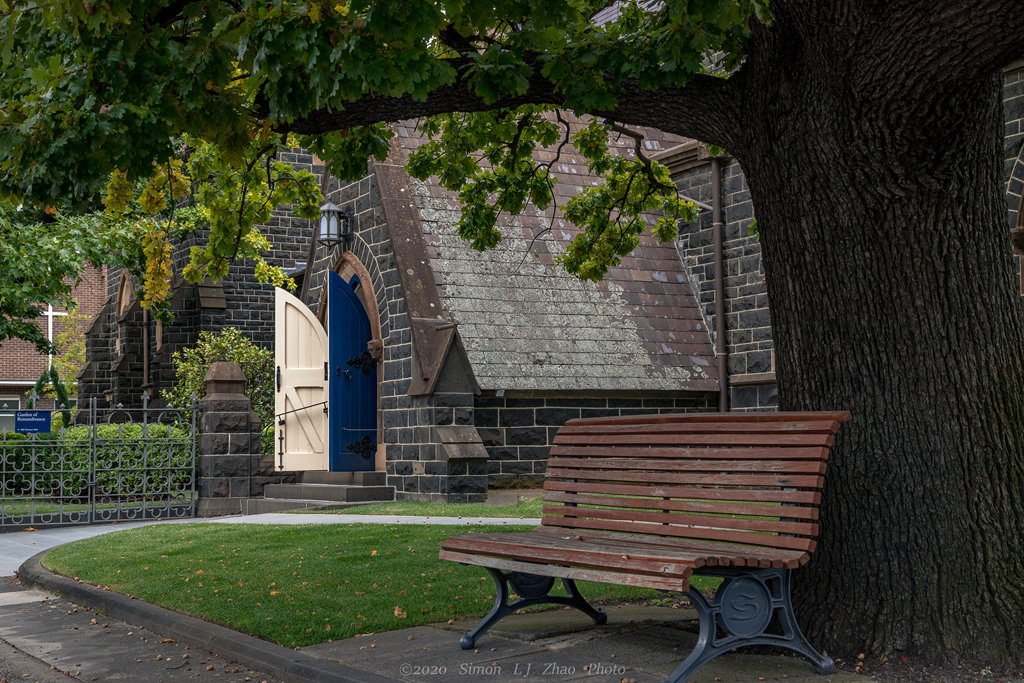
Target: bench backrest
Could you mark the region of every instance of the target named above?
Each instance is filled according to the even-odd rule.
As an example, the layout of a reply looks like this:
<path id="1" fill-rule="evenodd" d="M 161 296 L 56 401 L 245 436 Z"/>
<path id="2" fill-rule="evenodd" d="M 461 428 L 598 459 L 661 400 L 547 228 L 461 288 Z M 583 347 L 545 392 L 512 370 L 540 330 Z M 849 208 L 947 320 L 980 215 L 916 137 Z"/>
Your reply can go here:
<path id="1" fill-rule="evenodd" d="M 813 552 L 818 531 L 818 511 L 829 449 L 840 423 L 851 418 L 848 412 L 814 413 L 700 413 L 569 420 L 557 433 L 546 470 L 543 526 L 634 533 Z"/>

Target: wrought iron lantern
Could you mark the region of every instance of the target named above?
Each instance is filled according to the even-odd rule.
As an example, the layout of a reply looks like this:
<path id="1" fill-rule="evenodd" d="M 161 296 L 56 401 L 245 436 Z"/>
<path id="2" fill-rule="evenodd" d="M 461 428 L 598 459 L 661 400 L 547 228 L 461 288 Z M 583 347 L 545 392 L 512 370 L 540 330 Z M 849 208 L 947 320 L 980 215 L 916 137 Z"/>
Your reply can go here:
<path id="1" fill-rule="evenodd" d="M 353 216 L 351 212 L 343 210 L 332 202 L 328 201 L 320 206 L 320 225 L 318 241 L 330 248 L 340 244 L 346 247 L 353 238 L 353 231 L 352 226 Z"/>

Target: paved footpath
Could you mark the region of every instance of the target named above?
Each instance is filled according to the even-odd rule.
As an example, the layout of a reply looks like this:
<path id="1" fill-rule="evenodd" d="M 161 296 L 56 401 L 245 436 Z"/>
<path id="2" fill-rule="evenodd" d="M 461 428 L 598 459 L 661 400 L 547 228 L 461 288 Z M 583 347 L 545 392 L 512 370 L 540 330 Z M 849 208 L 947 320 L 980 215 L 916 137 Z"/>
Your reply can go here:
<path id="1" fill-rule="evenodd" d="M 124 524 L 0 534 L 0 576 L 19 570 L 19 578 L 0 579 L 0 638 L 76 681 L 178 682 L 202 680 L 276 683 L 283 681 L 378 683 L 390 681 L 418 682 L 591 681 L 605 683 L 661 681 L 683 660 L 696 641 L 693 610 L 634 606 L 608 608 L 609 623 L 598 628 L 576 611 L 560 610 L 509 616 L 479 641 L 477 650 L 463 651 L 458 647 L 458 636 L 473 626 L 472 621 L 426 626 L 292 649 L 285 648 L 206 622 L 46 572 L 39 562 L 45 550 L 69 541 L 141 525 Z M 694 683 L 757 681 L 864 681 L 864 677 L 844 673 L 816 677 L 809 663 L 793 657 L 734 653 L 711 662 L 691 679 Z M 419 518 L 361 515 L 271 514 L 198 520 L 219 523 L 307 524 L 396 523 L 433 524 L 535 524 L 537 520 L 498 518 Z"/>
<path id="2" fill-rule="evenodd" d="M 177 683 L 181 681 L 208 681 L 277 683 L 282 680 L 237 663 L 234 657 L 216 656 L 171 639 L 144 627 L 112 618 L 42 591 L 24 589 L 15 579 L 0 579 L 0 638 L 18 650 L 48 665 L 53 673 L 84 681 L 123 681 L 127 683 Z"/>

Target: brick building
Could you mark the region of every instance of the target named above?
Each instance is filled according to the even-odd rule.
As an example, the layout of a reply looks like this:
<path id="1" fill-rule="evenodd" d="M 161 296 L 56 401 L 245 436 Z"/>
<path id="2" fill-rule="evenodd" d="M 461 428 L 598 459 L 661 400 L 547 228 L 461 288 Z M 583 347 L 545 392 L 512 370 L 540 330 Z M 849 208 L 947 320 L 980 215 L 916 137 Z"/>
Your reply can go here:
<path id="1" fill-rule="evenodd" d="M 29 395 L 40 375 L 48 367 L 49 359 L 46 355 L 38 353 L 34 345 L 21 340 L 13 339 L 4 342 L 0 348 L 0 431 L 12 431 L 14 423 L 14 411 L 26 407 Z M 81 281 L 74 291 L 74 297 L 78 305 L 78 314 L 87 320 L 96 315 L 102 307 L 106 296 L 106 269 L 86 265 L 83 271 Z M 64 331 L 68 324 L 68 311 L 50 306 L 36 321 L 51 341 Z M 39 408 L 52 408 L 53 399 L 40 399 Z"/>

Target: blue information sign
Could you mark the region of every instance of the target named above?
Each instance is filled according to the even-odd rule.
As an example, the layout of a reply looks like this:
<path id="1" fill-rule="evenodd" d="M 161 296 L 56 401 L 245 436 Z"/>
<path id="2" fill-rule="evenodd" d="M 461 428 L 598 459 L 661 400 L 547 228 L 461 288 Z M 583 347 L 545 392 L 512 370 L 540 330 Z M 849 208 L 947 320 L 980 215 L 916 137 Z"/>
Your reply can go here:
<path id="1" fill-rule="evenodd" d="M 47 433 L 51 432 L 51 411 L 41 410 L 15 411 L 15 432 L 22 433 Z"/>

